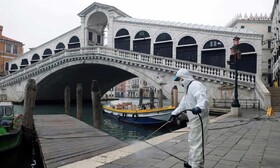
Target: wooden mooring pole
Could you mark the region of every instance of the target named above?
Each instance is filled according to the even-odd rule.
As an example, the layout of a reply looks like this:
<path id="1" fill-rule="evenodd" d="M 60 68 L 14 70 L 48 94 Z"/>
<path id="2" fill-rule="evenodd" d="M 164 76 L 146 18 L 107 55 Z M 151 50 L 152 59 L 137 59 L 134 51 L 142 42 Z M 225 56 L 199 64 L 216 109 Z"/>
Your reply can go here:
<path id="1" fill-rule="evenodd" d="M 173 106 L 177 107 L 178 105 L 178 89 L 176 85 L 175 85 L 172 90 L 173 95 L 172 93 L 173 98 L 172 96 L 173 102 L 174 103 Z"/>
<path id="2" fill-rule="evenodd" d="M 64 90 L 64 100 L 65 110 L 65 114 L 69 115 L 70 113 L 70 104 L 71 100 L 70 91 L 70 87 L 68 86 L 66 86 Z"/>
<path id="3" fill-rule="evenodd" d="M 76 91 L 76 97 L 77 113 L 77 119 L 82 120 L 83 103 L 83 88 L 81 83 L 80 82 L 77 86 Z"/>
<path id="4" fill-rule="evenodd" d="M 143 96 L 144 92 L 143 88 L 140 88 L 139 93 L 139 105 L 138 103 L 139 108 L 142 108 L 143 100 Z"/>
<path id="5" fill-rule="evenodd" d="M 149 92 L 150 100 L 150 109 L 151 109 L 155 108 L 154 103 L 154 92 L 153 88 L 150 88 L 150 94 Z"/>
<path id="6" fill-rule="evenodd" d="M 159 89 L 158 92 L 158 108 L 162 108 L 163 106 L 163 93 L 162 89 Z"/>
<path id="7" fill-rule="evenodd" d="M 29 79 L 25 88 L 24 108 L 24 115 L 22 124 L 23 132 L 23 140 L 24 140 L 26 145 L 31 145 L 33 136 L 34 124 L 33 114 L 35 107 L 35 103 L 37 91 L 37 87 L 36 83 L 34 79 Z"/>
<path id="8" fill-rule="evenodd" d="M 94 80 L 92 81 L 91 90 L 92 105 L 93 109 L 94 127 L 96 128 L 100 128 L 100 127 L 103 123 L 103 112 L 100 100 L 101 98 L 101 91 L 99 86 L 97 80 Z"/>

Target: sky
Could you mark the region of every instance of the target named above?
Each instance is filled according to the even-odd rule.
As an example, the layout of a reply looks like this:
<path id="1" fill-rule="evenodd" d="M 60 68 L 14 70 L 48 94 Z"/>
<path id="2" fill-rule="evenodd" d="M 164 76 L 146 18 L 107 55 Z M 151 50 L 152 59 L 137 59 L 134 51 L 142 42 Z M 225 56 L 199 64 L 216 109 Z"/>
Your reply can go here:
<path id="1" fill-rule="evenodd" d="M 24 44 L 24 52 L 28 52 L 30 48 L 36 47 L 80 25 L 80 19 L 77 14 L 93 3 L 96 2 L 114 6 L 125 13 L 134 18 L 168 21 L 207 25 L 224 26 L 238 14 L 247 14 L 248 16 L 252 13 L 254 17 L 256 13 L 259 14 L 270 16 L 273 6 L 274 0 L 172 0 L 174 1 L 166 0 L 90 0 L 0 0 L 0 23 L 3 27 L 3 35 L 21 42 Z"/>

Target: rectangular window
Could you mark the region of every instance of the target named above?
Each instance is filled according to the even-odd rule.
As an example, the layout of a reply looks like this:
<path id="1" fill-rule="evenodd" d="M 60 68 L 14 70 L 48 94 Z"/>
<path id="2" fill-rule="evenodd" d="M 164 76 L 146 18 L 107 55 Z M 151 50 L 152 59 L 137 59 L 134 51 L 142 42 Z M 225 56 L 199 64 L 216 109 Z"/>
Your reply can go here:
<path id="1" fill-rule="evenodd" d="M 272 41 L 268 40 L 268 47 L 270 50 L 271 46 L 271 42 Z"/>
<path id="2" fill-rule="evenodd" d="M 13 49 L 13 54 L 18 54 L 18 46 L 15 46 L 14 44 Z"/>
<path id="3" fill-rule="evenodd" d="M 10 44 L 6 44 L 6 48 L 5 52 L 7 53 L 11 53 L 11 45 Z"/>
<path id="4" fill-rule="evenodd" d="M 268 32 L 271 32 L 271 26 L 268 26 Z"/>
<path id="5" fill-rule="evenodd" d="M 241 29 L 244 29 L 246 27 L 243 25 L 241 25 Z"/>
<path id="6" fill-rule="evenodd" d="M 92 36 L 93 38 L 92 34 L 93 36 L 92 32 L 89 32 L 89 41 L 93 41 L 93 39 Z"/>
<path id="7" fill-rule="evenodd" d="M 99 35 L 97 35 L 97 44 L 101 44 L 101 36 Z"/>

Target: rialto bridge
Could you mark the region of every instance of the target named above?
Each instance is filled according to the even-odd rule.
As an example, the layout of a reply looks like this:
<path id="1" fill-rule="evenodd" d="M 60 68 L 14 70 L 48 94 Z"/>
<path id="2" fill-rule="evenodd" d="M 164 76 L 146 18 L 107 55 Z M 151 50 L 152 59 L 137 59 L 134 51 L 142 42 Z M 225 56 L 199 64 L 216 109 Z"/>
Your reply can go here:
<path id="1" fill-rule="evenodd" d="M 98 80 L 103 94 L 118 83 L 138 76 L 158 89 L 162 89 L 165 96 L 169 99 L 171 88 L 178 83 L 172 81 L 172 77 L 179 68 L 186 68 L 193 72 L 196 79 L 201 81 L 208 87 L 210 99 L 232 98 L 235 78 L 234 65 L 228 65 L 230 50 L 233 44 L 232 39 L 236 36 L 241 37 L 239 48 L 242 57 L 239 61 L 239 98 L 259 99 L 263 108 L 270 106 L 270 94 L 264 85 L 261 78 L 262 58 L 262 35 L 250 30 L 233 28 L 170 22 L 133 18 L 112 6 L 94 3 L 78 14 L 81 19 L 81 25 L 33 49 L 14 60 L 6 64 L 7 76 L 0 78 L 0 93 L 2 98 L 18 102 L 24 101 L 24 89 L 28 79 L 33 78 L 37 83 L 38 87 L 37 100 L 50 101 L 62 100 L 64 95 L 64 88 L 70 85 L 72 98 L 74 98 L 76 85 L 81 82 L 84 88 L 85 98 L 90 98 L 90 86 L 93 79 Z M 182 90 L 179 86 L 179 91 L 182 96 Z"/>

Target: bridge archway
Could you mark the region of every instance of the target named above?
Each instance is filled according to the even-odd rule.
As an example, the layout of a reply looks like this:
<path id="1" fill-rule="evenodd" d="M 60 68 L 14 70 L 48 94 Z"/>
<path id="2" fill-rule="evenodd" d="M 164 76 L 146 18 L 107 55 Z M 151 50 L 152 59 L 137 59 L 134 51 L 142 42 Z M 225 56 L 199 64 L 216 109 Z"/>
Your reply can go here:
<path id="1" fill-rule="evenodd" d="M 105 40 L 106 31 L 108 23 L 108 19 L 106 15 L 102 12 L 94 12 L 94 13 L 90 15 L 87 21 L 87 29 L 88 33 L 86 37 L 87 37 L 88 43 L 90 46 L 97 45 L 104 45 L 106 38 Z"/>
<path id="2" fill-rule="evenodd" d="M 161 56 L 169 58 L 172 58 L 173 46 L 173 42 L 171 36 L 167 33 L 162 33 L 158 35 L 154 44 L 154 55 Z"/>
<path id="3" fill-rule="evenodd" d="M 247 72 L 256 73 L 257 67 L 257 54 L 254 47 L 250 44 L 246 43 L 243 43 L 239 44 L 239 50 L 241 53 L 241 57 L 242 58 L 238 59 L 238 70 L 244 71 Z M 232 69 L 235 69 L 235 65 L 233 64 L 234 65 L 230 65 L 231 70 Z"/>
<path id="4" fill-rule="evenodd" d="M 209 40 L 203 47 L 202 53 L 201 56 L 201 63 L 204 64 L 209 65 L 216 66 L 224 68 L 225 66 L 225 55 L 226 51 L 224 47 L 224 45 L 220 40 L 212 39 L 214 40 Z"/>
<path id="5" fill-rule="evenodd" d="M 123 29 L 118 30 L 117 34 L 116 32 L 115 41 L 115 48 L 118 49 L 128 50 L 129 52 L 130 48 L 130 37 L 129 33 L 127 29 L 121 28 Z"/>
<path id="6" fill-rule="evenodd" d="M 195 39 L 193 37 L 189 36 L 184 36 L 186 37 L 181 38 L 176 49 L 176 58 L 180 60 L 184 60 L 193 62 L 197 62 L 197 50 L 198 46 Z"/>

